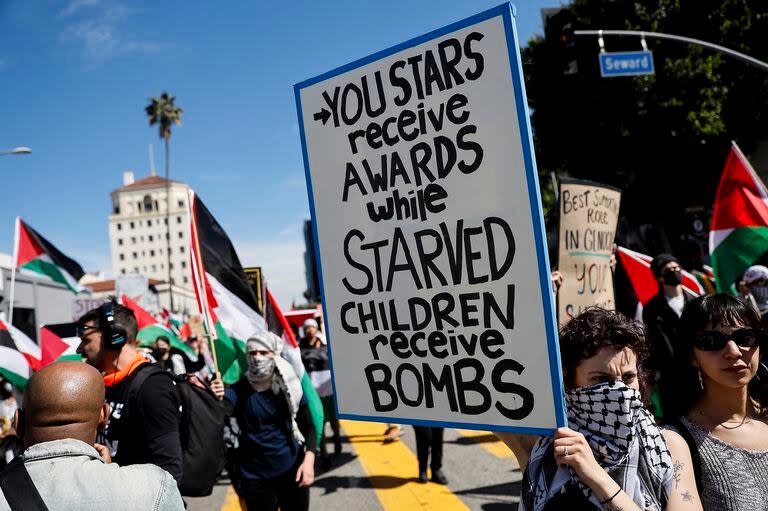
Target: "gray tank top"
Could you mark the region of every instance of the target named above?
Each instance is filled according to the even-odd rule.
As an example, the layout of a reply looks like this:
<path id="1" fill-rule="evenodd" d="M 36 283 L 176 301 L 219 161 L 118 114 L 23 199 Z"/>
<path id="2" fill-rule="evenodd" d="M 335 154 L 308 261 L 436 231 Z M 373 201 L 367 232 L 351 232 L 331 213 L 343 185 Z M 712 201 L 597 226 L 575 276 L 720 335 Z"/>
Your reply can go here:
<path id="1" fill-rule="evenodd" d="M 704 511 L 768 511 L 768 451 L 754 451 L 735 447 L 713 436 L 685 417 L 679 420 L 686 427 L 697 445 L 701 466 L 701 482 L 699 491 Z"/>

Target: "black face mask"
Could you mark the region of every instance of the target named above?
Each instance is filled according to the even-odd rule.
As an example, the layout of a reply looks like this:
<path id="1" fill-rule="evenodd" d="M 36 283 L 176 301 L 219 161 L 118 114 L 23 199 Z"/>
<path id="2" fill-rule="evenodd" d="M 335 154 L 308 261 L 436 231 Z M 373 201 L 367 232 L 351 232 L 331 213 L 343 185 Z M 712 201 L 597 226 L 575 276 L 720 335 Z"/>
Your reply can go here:
<path id="1" fill-rule="evenodd" d="M 681 271 L 667 270 L 662 275 L 662 280 L 665 285 L 674 286 L 680 285 L 682 282 L 682 275 Z"/>

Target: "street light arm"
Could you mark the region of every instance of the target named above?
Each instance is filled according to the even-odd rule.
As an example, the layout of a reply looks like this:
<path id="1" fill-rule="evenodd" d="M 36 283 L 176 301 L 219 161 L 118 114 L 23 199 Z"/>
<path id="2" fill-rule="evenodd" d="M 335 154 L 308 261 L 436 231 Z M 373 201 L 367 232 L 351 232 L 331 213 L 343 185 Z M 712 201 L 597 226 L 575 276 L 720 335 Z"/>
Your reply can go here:
<path id="1" fill-rule="evenodd" d="M 669 40 L 701 46 L 715 51 L 737 59 L 768 72 L 768 63 L 762 61 L 740 52 L 716 44 L 701 40 L 687 37 L 663 33 L 627 30 L 575 30 L 573 35 L 580 36 L 626 36 L 645 37 Z"/>

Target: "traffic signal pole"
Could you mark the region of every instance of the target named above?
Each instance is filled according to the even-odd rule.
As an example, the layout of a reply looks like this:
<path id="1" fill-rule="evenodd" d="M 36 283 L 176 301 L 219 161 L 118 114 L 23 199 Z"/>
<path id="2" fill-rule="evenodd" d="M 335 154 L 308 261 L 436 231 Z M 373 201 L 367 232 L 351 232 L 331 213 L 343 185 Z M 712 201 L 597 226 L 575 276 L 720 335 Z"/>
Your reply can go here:
<path id="1" fill-rule="evenodd" d="M 698 45 L 734 58 L 759 68 L 768 72 L 768 63 L 762 61 L 745 54 L 739 52 L 716 44 L 705 41 L 687 37 L 663 33 L 625 30 L 574 30 L 573 34 L 576 36 L 624 36 L 670 40 L 683 43 Z"/>

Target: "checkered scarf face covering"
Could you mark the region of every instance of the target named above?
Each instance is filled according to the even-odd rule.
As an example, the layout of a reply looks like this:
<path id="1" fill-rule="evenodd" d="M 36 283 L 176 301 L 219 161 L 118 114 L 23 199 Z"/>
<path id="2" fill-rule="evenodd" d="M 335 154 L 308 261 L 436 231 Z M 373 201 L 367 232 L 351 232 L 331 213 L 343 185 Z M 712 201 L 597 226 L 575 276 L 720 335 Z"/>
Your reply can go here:
<path id="1" fill-rule="evenodd" d="M 671 456 L 662 435 L 651 414 L 643 407 L 639 392 L 618 381 L 576 389 L 566 394 L 567 414 L 570 428 L 583 434 L 591 448 L 596 460 L 633 500 L 641 509 L 659 511 L 664 509 L 673 479 Z M 577 489 L 600 510 L 599 500 L 586 485 L 582 483 L 570 467 L 558 467 L 555 460 L 552 436 L 540 439 L 533 451 L 525 474 L 519 511 L 542 511 L 547 502 L 559 492 Z"/>

